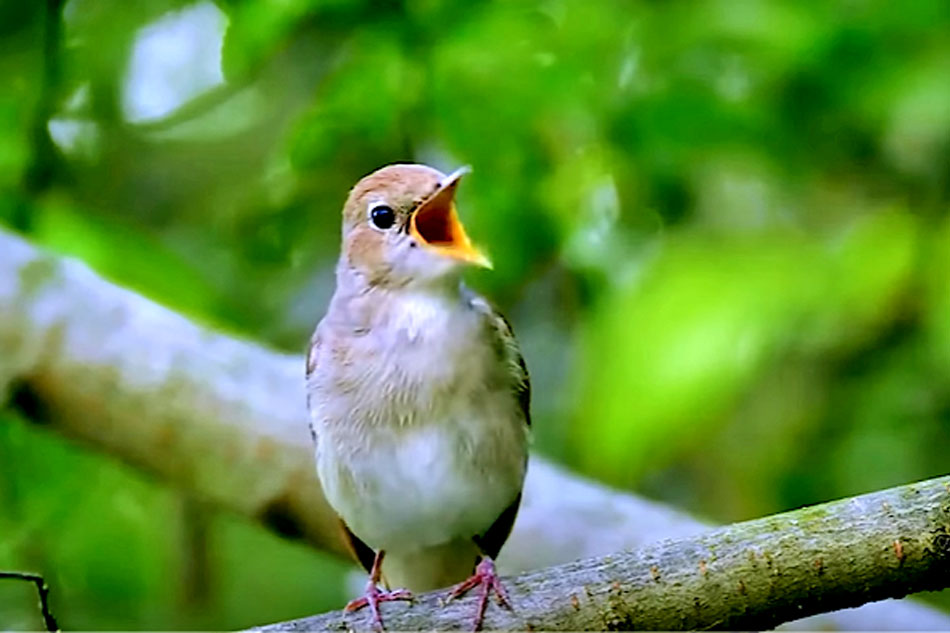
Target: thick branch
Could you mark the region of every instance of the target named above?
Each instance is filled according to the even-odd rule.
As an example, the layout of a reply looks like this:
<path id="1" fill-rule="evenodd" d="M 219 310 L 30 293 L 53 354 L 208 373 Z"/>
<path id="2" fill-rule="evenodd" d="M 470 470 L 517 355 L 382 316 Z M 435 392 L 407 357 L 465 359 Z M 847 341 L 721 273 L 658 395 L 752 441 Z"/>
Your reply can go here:
<path id="1" fill-rule="evenodd" d="M 639 550 L 573 563 L 522 575 L 506 582 L 517 612 L 492 607 L 486 617 L 486 630 L 761 630 L 808 615 L 917 591 L 939 589 L 950 585 L 950 476 L 937 479 L 720 528 L 695 537 L 659 543 Z M 462 630 L 472 617 L 472 602 L 456 601 L 443 606 L 444 591 L 423 595 L 413 606 L 386 602 L 383 614 L 390 630 Z M 368 628 L 367 614 L 335 612 L 257 629 L 270 632 Z"/>
<path id="2" fill-rule="evenodd" d="M 0 393 L 33 418 L 224 507 L 257 519 L 288 536 L 304 538 L 318 547 L 342 554 L 335 518 L 322 496 L 314 470 L 304 408 L 302 360 L 210 331 L 129 291 L 104 281 L 79 262 L 45 254 L 14 235 L 0 231 Z M 675 510 L 585 481 L 535 457 L 530 466 L 522 510 L 500 562 L 507 572 L 543 567 L 701 532 L 705 525 Z M 900 614 L 906 627 L 932 614 L 941 628 L 950 628 L 950 620 L 913 604 L 891 604 L 887 614 Z M 855 616 L 845 615 L 820 626 L 846 628 Z"/>

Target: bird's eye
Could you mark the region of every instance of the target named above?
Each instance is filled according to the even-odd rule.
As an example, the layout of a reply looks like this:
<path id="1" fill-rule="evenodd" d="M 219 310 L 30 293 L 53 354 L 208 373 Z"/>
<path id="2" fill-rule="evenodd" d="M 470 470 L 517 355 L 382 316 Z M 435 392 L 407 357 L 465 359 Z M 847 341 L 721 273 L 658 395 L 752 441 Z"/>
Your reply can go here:
<path id="1" fill-rule="evenodd" d="M 394 210 L 389 205 L 381 204 L 373 207 L 370 211 L 370 218 L 374 226 L 383 230 L 391 228 L 395 223 L 396 218 Z"/>

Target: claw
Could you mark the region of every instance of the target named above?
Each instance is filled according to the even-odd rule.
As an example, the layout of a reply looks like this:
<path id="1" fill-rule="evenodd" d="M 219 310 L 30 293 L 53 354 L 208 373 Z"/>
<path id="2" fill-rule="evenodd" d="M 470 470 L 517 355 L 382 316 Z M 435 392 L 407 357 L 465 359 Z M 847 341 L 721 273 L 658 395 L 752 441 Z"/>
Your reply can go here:
<path id="1" fill-rule="evenodd" d="M 380 551 L 376 556 L 365 591 L 364 596 L 351 600 L 344 608 L 344 612 L 352 612 L 368 606 L 373 616 L 374 629 L 380 632 L 384 630 L 383 621 L 379 609 L 379 603 L 388 601 L 407 600 L 413 600 L 412 593 L 405 589 L 400 589 L 391 591 L 381 590 L 378 586 L 381 574 L 381 563 L 385 552 Z"/>
<path id="2" fill-rule="evenodd" d="M 493 591 L 498 604 L 512 610 L 511 604 L 506 590 L 497 575 L 493 561 L 485 556 L 478 564 L 473 575 L 455 587 L 448 596 L 447 602 L 463 595 L 477 586 L 480 587 L 478 607 L 472 630 L 477 632 L 482 626 L 489 596 Z"/>

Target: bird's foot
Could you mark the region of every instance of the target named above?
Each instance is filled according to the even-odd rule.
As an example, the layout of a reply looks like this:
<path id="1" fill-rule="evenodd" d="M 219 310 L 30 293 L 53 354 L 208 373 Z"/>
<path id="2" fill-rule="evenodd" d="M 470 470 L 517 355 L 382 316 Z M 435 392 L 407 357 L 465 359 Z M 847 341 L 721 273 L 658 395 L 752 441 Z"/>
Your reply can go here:
<path id="1" fill-rule="evenodd" d="M 364 596 L 351 600 L 345 607 L 345 612 L 352 612 L 368 606 L 373 616 L 374 628 L 379 631 L 384 631 L 383 621 L 378 606 L 381 602 L 413 599 L 412 593 L 405 589 L 400 589 L 391 591 L 381 590 L 377 585 L 375 581 L 371 580 L 367 585 Z"/>
<path id="2" fill-rule="evenodd" d="M 481 560 L 476 567 L 475 572 L 471 577 L 456 586 L 448 596 L 448 601 L 463 595 L 475 587 L 479 587 L 479 595 L 478 610 L 474 621 L 473 630 L 478 631 L 482 626 L 489 596 L 493 591 L 499 604 L 511 610 L 512 608 L 507 592 L 496 572 L 493 561 L 486 557 Z"/>

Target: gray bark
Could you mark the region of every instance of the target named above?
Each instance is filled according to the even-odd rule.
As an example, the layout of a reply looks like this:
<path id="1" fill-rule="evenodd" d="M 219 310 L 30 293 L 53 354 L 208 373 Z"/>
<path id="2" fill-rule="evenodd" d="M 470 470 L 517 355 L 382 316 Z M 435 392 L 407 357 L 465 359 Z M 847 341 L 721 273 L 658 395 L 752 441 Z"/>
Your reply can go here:
<path id="1" fill-rule="evenodd" d="M 340 554 L 345 552 L 332 512 L 322 496 L 314 470 L 306 421 L 302 357 L 275 352 L 204 328 L 136 294 L 105 281 L 80 262 L 47 254 L 16 236 L 0 230 L 0 398 L 68 436 L 142 468 L 198 496 L 262 522 L 286 536 L 304 539 L 317 547 Z M 521 513 L 499 563 L 506 573 L 543 567 L 703 532 L 707 526 L 676 510 L 584 480 L 534 456 L 531 461 Z M 928 608 L 907 602 L 891 604 L 885 611 L 896 628 L 912 628 L 933 617 L 937 628 L 950 629 L 950 618 Z M 861 627 L 868 612 L 881 607 L 866 607 L 862 613 L 845 612 L 807 626 L 844 629 Z"/>

